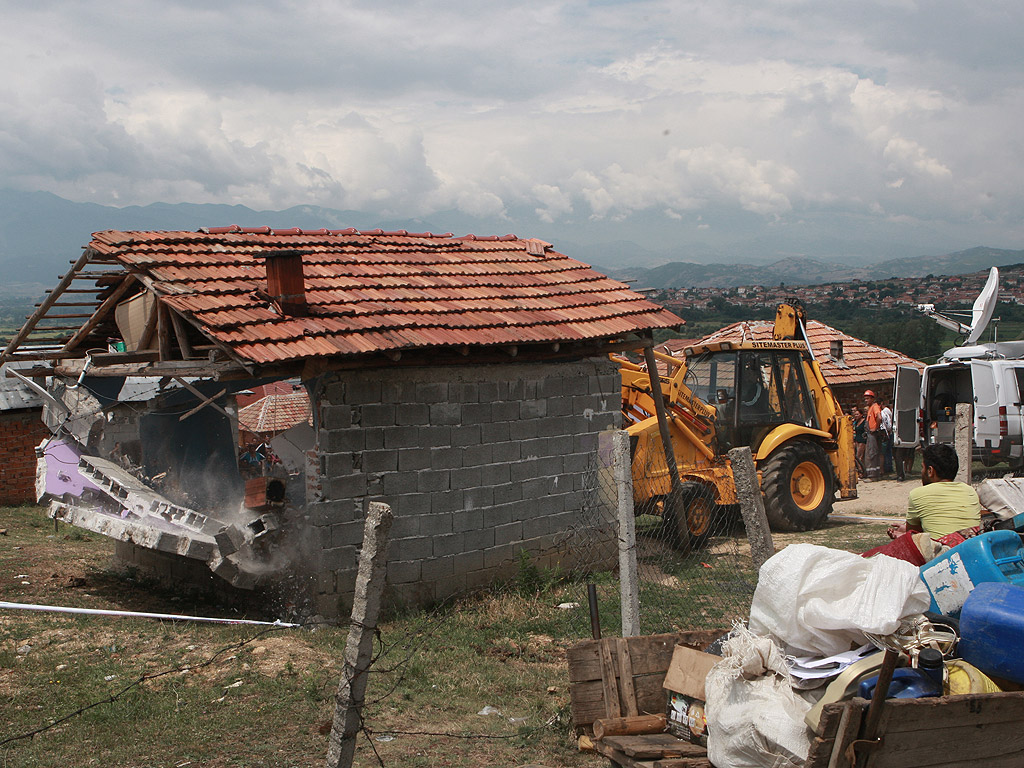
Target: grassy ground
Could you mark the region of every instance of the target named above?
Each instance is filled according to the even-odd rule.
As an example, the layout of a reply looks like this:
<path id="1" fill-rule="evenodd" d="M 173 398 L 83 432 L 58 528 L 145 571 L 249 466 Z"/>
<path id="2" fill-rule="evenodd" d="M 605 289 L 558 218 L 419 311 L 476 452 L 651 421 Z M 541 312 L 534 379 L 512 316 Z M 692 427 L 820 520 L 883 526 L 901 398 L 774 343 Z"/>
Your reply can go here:
<path id="1" fill-rule="evenodd" d="M 253 628 L 0 610 L 0 764 L 6 768 L 63 766 L 322 766 L 346 631 L 331 627 L 263 632 Z M 360 739 L 356 765 L 446 766 L 517 765 L 530 762 L 567 767 L 602 765 L 600 758 L 578 753 L 570 733 L 565 650 L 586 634 L 586 621 L 568 621 L 558 604 L 579 595 L 578 585 L 556 583 L 544 574 L 525 572 L 519 584 L 499 594 L 466 600 L 439 612 L 392 617 L 382 624 L 365 716 L 374 740 Z M 233 616 L 231 609 L 175 594 L 108 570 L 110 541 L 49 521 L 38 507 L 0 508 L 0 599 L 13 602 Z M 798 539 L 861 550 L 884 538 L 884 525 L 834 524 Z M 610 583 L 601 590 L 606 625 L 614 625 L 615 595 Z M 91 708 L 29 739 L 6 740 L 43 727 L 86 706 Z M 478 715 L 488 705 L 501 714 Z M 133 686 L 144 675 L 158 676 Z"/>

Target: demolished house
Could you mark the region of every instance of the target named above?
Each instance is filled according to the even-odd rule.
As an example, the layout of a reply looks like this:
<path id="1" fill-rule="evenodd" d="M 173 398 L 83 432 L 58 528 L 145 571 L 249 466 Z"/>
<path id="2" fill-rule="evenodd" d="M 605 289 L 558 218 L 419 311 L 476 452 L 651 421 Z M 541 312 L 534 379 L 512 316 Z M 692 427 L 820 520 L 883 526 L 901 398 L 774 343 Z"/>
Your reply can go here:
<path id="1" fill-rule="evenodd" d="M 115 538 L 117 558 L 162 578 L 214 581 L 249 590 L 287 581 L 307 610 L 335 617 L 351 597 L 366 505 L 372 500 L 387 502 L 395 513 L 387 576 L 393 601 L 427 603 L 514 574 L 523 549 L 540 564 L 571 567 L 585 506 L 591 502 L 600 435 L 618 425 L 620 383 L 607 352 L 649 343 L 652 330 L 678 326 L 680 319 L 605 276 L 533 239 L 347 230 L 280 230 L 227 227 L 188 232 L 98 232 L 6 349 L 1 360 L 35 361 L 23 374 L 45 402 L 43 417 L 52 434 L 38 447 L 38 492 L 53 518 Z M 312 421 L 300 473 L 242 472 L 236 394 L 273 381 L 295 378 L 306 388 Z M 147 399 L 139 400 L 139 381 L 147 382 Z"/>

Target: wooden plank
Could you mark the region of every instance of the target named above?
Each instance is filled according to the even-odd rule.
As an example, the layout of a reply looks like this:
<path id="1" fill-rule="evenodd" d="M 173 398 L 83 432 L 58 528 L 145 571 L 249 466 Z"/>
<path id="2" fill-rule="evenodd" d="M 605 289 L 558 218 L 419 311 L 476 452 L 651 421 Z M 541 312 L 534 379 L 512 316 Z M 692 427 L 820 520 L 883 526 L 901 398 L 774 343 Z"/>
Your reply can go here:
<path id="1" fill-rule="evenodd" d="M 886 732 L 883 724 L 880 733 L 883 745 L 873 753 L 867 763 L 870 768 L 956 768 L 962 766 L 1020 766 L 1024 761 L 1024 729 L 1020 728 L 1022 721 L 956 723 L 943 714 L 931 728 L 912 731 Z"/>
<path id="2" fill-rule="evenodd" d="M 726 629 L 685 632 L 640 636 L 627 638 L 633 669 L 635 675 L 666 672 L 674 649 L 677 644 L 698 649 L 702 649 L 727 631 Z M 600 679 L 601 670 L 598 646 L 600 641 L 586 640 L 570 648 L 567 653 L 571 682 Z"/>
<path id="3" fill-rule="evenodd" d="M 156 304 L 157 310 L 157 347 L 159 351 L 161 361 L 166 361 L 171 359 L 171 323 L 169 319 L 169 309 L 157 300 Z"/>
<path id="4" fill-rule="evenodd" d="M 135 282 L 134 276 L 128 275 L 121 283 L 96 309 L 91 315 L 89 321 L 82 325 L 63 347 L 62 352 L 67 352 L 75 347 L 93 331 L 97 325 L 105 319 L 116 304 Z"/>
<path id="5" fill-rule="evenodd" d="M 979 694 L 903 700 L 889 700 L 882 721 L 886 733 L 938 730 L 944 730 L 951 727 L 975 727 L 1001 723 L 1024 722 L 1024 694 L 1017 692 L 1008 693 Z"/>
<path id="6" fill-rule="evenodd" d="M 602 665 L 602 686 L 606 717 L 621 717 L 621 711 L 617 681 L 616 668 L 612 657 L 610 644 L 611 638 L 600 643 L 600 652 Z"/>
<path id="7" fill-rule="evenodd" d="M 604 738 L 602 742 L 631 757 L 639 760 L 648 759 L 657 759 L 667 757 L 705 757 L 707 753 L 706 748 L 678 738 L 668 733 L 656 734 L 611 736 Z"/>
<path id="8" fill-rule="evenodd" d="M 812 741 L 807 760 L 807 768 L 826 766 L 833 750 L 836 734 L 845 723 L 844 716 L 848 722 L 849 716 L 844 702 L 825 706 L 820 717 L 821 736 L 815 737 Z"/>
<path id="9" fill-rule="evenodd" d="M 626 638 L 617 638 L 616 643 L 620 679 L 619 679 L 626 716 L 635 716 L 639 714 L 633 678 L 633 670 L 628 641 Z"/>
<path id="10" fill-rule="evenodd" d="M 653 761 L 650 768 L 715 768 L 706 757 L 702 758 L 698 757 L 685 757 L 681 758 L 669 758 Z"/>
<path id="11" fill-rule="evenodd" d="M 646 768 L 641 763 L 607 744 L 600 742 L 594 742 L 594 747 L 598 753 L 623 768 Z"/>
<path id="12" fill-rule="evenodd" d="M 650 715 L 640 715 L 616 718 L 601 718 L 593 722 L 594 737 L 599 740 L 611 736 L 615 736 L 663 733 L 666 728 L 667 718 L 665 713 Z"/>
<path id="13" fill-rule="evenodd" d="M 188 359 L 193 357 L 193 353 L 191 345 L 188 339 L 186 322 L 175 310 L 169 310 L 169 314 L 172 322 L 173 327 L 182 355 L 183 359 Z"/>
<path id="14" fill-rule="evenodd" d="M 588 726 L 597 719 L 606 717 L 602 684 L 599 680 L 586 683 L 577 683 L 570 687 L 571 708 L 573 723 L 578 727 Z M 655 714 L 664 713 L 666 709 L 667 695 L 663 687 L 664 674 L 634 677 L 634 684 L 638 709 L 640 714 Z"/>

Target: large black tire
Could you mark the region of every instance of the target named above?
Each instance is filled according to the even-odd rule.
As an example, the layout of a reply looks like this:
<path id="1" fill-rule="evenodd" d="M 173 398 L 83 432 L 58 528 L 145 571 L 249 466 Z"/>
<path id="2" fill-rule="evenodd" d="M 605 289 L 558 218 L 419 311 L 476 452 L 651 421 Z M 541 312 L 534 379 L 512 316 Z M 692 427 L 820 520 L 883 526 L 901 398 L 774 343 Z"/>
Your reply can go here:
<path id="1" fill-rule="evenodd" d="M 703 548 L 718 525 L 722 516 L 722 509 L 714 503 L 714 493 L 706 486 L 697 482 L 684 482 L 678 499 L 671 495 L 666 498 L 663 515 L 665 536 L 672 546 L 684 552 Z"/>
<path id="2" fill-rule="evenodd" d="M 803 440 L 799 440 L 785 445 L 773 452 L 762 465 L 762 490 L 767 518 L 772 529 L 778 531 L 805 531 L 820 528 L 833 508 L 835 489 L 835 479 L 831 463 L 824 451 L 818 444 Z"/>

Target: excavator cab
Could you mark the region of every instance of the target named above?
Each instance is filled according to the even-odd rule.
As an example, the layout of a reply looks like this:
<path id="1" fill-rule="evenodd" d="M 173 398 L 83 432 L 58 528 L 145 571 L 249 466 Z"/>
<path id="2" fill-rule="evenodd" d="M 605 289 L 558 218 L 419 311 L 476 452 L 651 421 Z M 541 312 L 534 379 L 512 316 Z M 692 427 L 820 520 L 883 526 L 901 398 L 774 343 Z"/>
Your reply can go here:
<path id="1" fill-rule="evenodd" d="M 696 353 L 687 359 L 685 383 L 697 398 L 714 405 L 716 452 L 722 454 L 736 446 L 749 446 L 756 453 L 763 440 L 775 427 L 788 423 L 818 429 L 817 418 L 809 393 L 800 354 L 797 350 L 761 349 L 757 350 L 735 349 L 724 343 L 720 349 Z"/>

